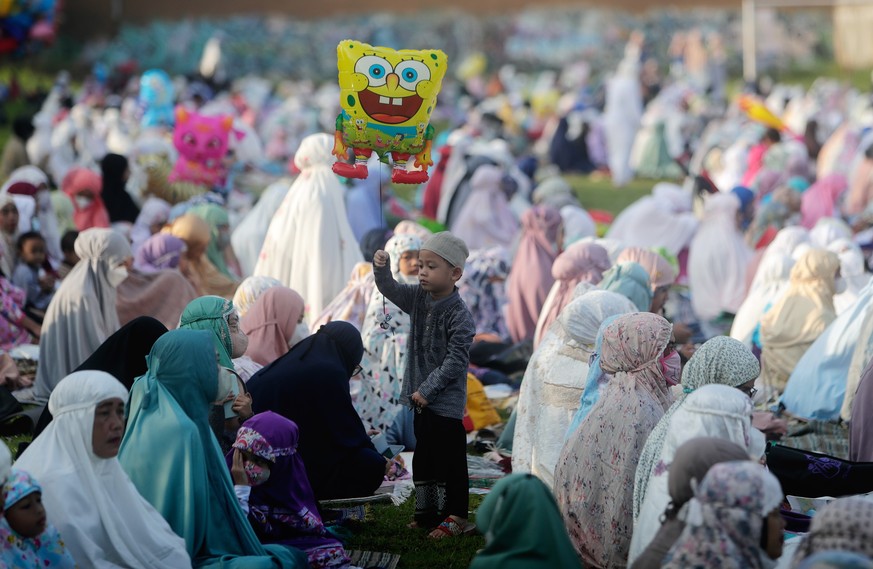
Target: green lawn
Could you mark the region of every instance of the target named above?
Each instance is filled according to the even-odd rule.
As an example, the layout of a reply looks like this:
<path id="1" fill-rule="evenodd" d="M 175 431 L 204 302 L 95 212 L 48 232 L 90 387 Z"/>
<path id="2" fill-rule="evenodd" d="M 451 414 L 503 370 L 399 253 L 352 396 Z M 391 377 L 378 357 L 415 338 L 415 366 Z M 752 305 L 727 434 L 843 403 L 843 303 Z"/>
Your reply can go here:
<path id="1" fill-rule="evenodd" d="M 398 569 L 466 569 L 477 551 L 484 547 L 484 539 L 481 535 L 435 540 L 428 538 L 426 530 L 412 530 L 406 526 L 412 521 L 414 509 L 414 496 L 399 507 L 388 504 L 374 504 L 371 508 L 373 520 L 353 525 L 354 536 L 345 546 L 347 550 L 361 550 L 393 553 L 401 555 Z M 473 513 L 482 502 L 482 496 L 472 495 L 470 499 L 470 509 Z M 475 514 L 471 514 L 471 520 L 475 522 Z"/>

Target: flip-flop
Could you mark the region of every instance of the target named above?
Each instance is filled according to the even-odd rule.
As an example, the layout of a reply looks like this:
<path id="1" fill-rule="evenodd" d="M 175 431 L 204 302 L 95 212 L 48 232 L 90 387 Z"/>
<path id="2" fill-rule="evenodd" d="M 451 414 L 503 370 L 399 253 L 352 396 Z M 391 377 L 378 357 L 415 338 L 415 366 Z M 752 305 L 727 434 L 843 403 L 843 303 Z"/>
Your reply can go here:
<path id="1" fill-rule="evenodd" d="M 453 537 L 465 535 L 469 535 L 475 532 L 477 528 L 475 524 L 468 522 L 462 526 L 461 524 L 449 516 L 434 529 L 428 536 L 430 539 L 443 539 L 449 537 Z"/>

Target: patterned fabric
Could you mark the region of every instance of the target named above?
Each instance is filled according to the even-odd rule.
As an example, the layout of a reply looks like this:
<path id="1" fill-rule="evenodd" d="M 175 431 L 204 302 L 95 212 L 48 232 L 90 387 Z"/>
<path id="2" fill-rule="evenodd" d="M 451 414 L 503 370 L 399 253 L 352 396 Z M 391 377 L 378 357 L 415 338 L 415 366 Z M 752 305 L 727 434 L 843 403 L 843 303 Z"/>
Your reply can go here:
<path id="1" fill-rule="evenodd" d="M 0 521 L 0 565 L 11 568 L 42 567 L 49 567 L 57 569 L 73 569 L 76 565 L 54 525 L 48 524 L 42 534 L 33 538 L 23 537 L 12 529 L 4 515 Z M 42 489 L 34 478 L 23 470 L 13 469 L 3 489 L 6 496 L 4 509 L 8 510 L 24 498 L 34 493 L 42 493 Z"/>
<path id="2" fill-rule="evenodd" d="M 663 417 L 659 424 L 664 426 L 667 434 L 655 463 L 643 487 L 645 498 L 635 516 L 629 559 L 630 564 L 639 556 L 655 536 L 662 525 L 662 516 L 671 501 L 668 485 L 668 474 L 678 449 L 685 443 L 700 437 L 708 437 L 735 443 L 750 453 L 752 405 L 750 398 L 743 392 L 725 385 L 712 384 L 703 386 L 689 395 L 673 415 Z M 642 460 L 637 470 L 638 479 L 643 465 Z M 636 499 L 640 492 L 635 492 Z"/>
<path id="3" fill-rule="evenodd" d="M 12 285 L 7 279 L 0 277 L 0 326 L 0 349 L 7 351 L 21 344 L 32 343 L 31 336 L 21 324 L 25 316 L 23 311 L 26 301 L 26 294 L 23 290 Z"/>
<path id="4" fill-rule="evenodd" d="M 794 558 L 792 567 L 798 567 L 804 559 L 816 553 L 831 550 L 840 550 L 858 553 L 873 558 L 873 501 L 860 497 L 838 498 L 820 510 L 813 518 L 810 531 L 799 546 Z"/>
<path id="5" fill-rule="evenodd" d="M 296 446 L 283 447 L 277 448 L 272 447 L 266 439 L 258 432 L 249 427 L 242 426 L 237 432 L 237 438 L 232 448 L 244 450 L 271 462 L 275 462 L 278 457 L 290 456 L 296 453 Z"/>
<path id="6" fill-rule="evenodd" d="M 510 272 L 508 252 L 499 246 L 495 248 L 471 251 L 462 279 L 459 284 L 459 292 L 474 317 L 477 333 L 488 333 L 495 334 L 504 340 L 510 337 L 504 313 L 506 302 L 506 280 Z"/>
<path id="7" fill-rule="evenodd" d="M 586 567 L 626 567 L 632 527 L 633 481 L 638 461 L 647 437 L 672 401 L 662 373 L 659 361 L 671 338 L 671 325 L 661 317 L 650 313 L 635 313 L 620 316 L 604 329 L 601 353 L 601 369 L 614 377 L 606 384 L 603 394 L 588 416 L 568 439 L 561 453 L 555 475 L 556 499 L 561 510 L 571 538 Z"/>
<path id="8" fill-rule="evenodd" d="M 215 296 L 205 296 L 192 301 L 182 312 L 179 329 L 204 330 L 212 333 L 215 345 L 218 352 L 220 365 L 229 369 L 234 369 L 231 357 L 233 349 L 228 318 L 235 310 L 232 302 L 221 297 Z"/>
<path id="9" fill-rule="evenodd" d="M 375 283 L 371 263 L 362 262 L 355 266 L 345 287 L 328 305 L 315 321 L 311 323 L 310 330 L 317 330 L 323 325 L 335 320 L 347 321 L 360 330 L 371 298 L 375 290 Z"/>
<path id="10" fill-rule="evenodd" d="M 233 298 L 233 303 L 237 310 L 241 319 L 245 315 L 263 293 L 270 288 L 283 285 L 280 281 L 271 277 L 263 276 L 254 276 L 245 278 L 236 291 Z"/>
<path id="11" fill-rule="evenodd" d="M 688 395 L 703 385 L 712 384 L 720 384 L 735 387 L 756 379 L 760 373 L 759 363 L 751 351 L 740 342 L 731 338 L 720 336 L 707 341 L 689 360 L 682 372 L 682 392 L 652 432 L 647 441 L 640 460 L 635 479 L 634 490 L 634 520 L 638 517 L 645 497 L 648 483 L 664 446 L 672 415 L 681 408 Z"/>
<path id="12" fill-rule="evenodd" d="M 376 290 L 371 297 L 362 328 L 362 339 L 365 351 L 361 366 L 364 370 L 361 378 L 362 390 L 354 402 L 355 408 L 366 426 L 384 432 L 389 428 L 402 405 L 401 396 L 402 383 L 407 361 L 407 343 L 410 330 L 410 317 Z M 407 251 L 419 251 L 422 242 L 416 235 L 406 234 L 393 236 L 385 245 L 391 259 L 391 268 L 394 278 L 408 284 L 417 284 L 417 276 L 406 277 L 400 273 L 400 256 Z"/>
<path id="13" fill-rule="evenodd" d="M 778 480 L 758 464 L 751 461 L 736 461 L 717 464 L 710 469 L 690 503 L 688 517 L 684 531 L 665 559 L 664 568 L 675 568 L 704 567 L 710 569 L 762 569 L 774 566 L 759 545 L 765 517 L 780 505 L 783 495 Z"/>

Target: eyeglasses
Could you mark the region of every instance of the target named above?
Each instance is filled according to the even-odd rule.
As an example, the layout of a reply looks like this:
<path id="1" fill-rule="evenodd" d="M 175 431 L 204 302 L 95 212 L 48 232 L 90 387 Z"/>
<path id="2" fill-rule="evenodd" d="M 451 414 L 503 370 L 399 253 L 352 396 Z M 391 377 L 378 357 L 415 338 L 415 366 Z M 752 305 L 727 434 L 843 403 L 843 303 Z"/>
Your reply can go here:
<path id="1" fill-rule="evenodd" d="M 362 373 L 363 371 L 363 367 L 359 364 L 360 365 L 356 365 L 351 376 L 352 377 L 356 376 Z"/>
<path id="2" fill-rule="evenodd" d="M 752 388 L 744 389 L 740 389 L 740 390 L 747 395 L 753 400 L 755 395 L 758 391 L 758 389 L 754 387 L 750 387 Z"/>

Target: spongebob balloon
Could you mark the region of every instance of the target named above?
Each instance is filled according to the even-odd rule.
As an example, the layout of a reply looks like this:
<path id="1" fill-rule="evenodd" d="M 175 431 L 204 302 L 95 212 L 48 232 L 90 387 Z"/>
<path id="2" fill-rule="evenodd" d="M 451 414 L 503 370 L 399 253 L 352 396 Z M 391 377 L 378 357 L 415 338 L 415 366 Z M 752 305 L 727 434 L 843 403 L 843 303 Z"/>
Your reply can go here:
<path id="1" fill-rule="evenodd" d="M 434 128 L 428 123 L 447 68 L 447 55 L 440 50 L 394 50 L 345 39 L 337 47 L 342 113 L 337 117 L 333 154 L 341 160 L 333 165 L 334 172 L 347 178 L 366 178 L 368 174 L 367 162 L 374 150 L 381 159 L 390 153 L 393 163 L 392 181 L 396 183 L 416 184 L 428 181 L 427 168 L 432 165 L 431 152 Z M 354 150 L 355 164 L 344 162 L 349 146 Z M 407 170 L 407 161 L 414 156 L 413 165 L 421 170 Z"/>

